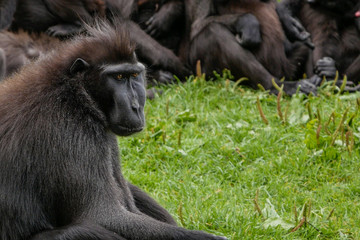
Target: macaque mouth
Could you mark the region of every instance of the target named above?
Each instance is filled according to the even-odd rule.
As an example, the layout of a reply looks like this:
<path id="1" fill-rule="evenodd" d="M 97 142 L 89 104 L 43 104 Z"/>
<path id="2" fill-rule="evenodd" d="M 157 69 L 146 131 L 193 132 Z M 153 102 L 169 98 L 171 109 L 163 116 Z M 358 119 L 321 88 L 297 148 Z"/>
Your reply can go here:
<path id="1" fill-rule="evenodd" d="M 119 126 L 118 127 L 119 129 L 130 132 L 137 132 L 142 131 L 144 127 L 134 128 L 130 128 Z"/>
<path id="2" fill-rule="evenodd" d="M 114 125 L 110 128 L 118 135 L 123 136 L 127 136 L 140 132 L 144 129 L 144 126 L 143 126 L 136 128 L 131 128 L 118 125 Z"/>

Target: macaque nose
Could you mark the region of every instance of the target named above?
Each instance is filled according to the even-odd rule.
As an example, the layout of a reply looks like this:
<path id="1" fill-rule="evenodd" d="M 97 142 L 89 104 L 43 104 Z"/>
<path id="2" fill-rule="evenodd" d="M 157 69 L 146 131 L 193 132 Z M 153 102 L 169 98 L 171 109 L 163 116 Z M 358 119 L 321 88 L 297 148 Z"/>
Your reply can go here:
<path id="1" fill-rule="evenodd" d="M 135 98 L 132 99 L 131 107 L 135 110 L 139 109 L 140 106 L 138 100 Z"/>

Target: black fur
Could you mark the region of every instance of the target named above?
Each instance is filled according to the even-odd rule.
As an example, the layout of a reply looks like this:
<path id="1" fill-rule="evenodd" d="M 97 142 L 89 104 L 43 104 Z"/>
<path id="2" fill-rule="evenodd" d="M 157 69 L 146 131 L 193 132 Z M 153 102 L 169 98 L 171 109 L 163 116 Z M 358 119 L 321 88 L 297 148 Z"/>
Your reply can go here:
<path id="1" fill-rule="evenodd" d="M 149 216 L 160 221 L 171 224 L 176 226 L 177 224 L 170 214 L 163 208 L 159 205 L 156 202 L 156 201 L 143 192 L 141 189 L 134 185 L 129 183 L 129 187 L 134 199 L 136 207 L 143 213 L 144 213 Z"/>
<path id="2" fill-rule="evenodd" d="M 47 34 L 58 37 L 67 37 L 80 31 L 81 31 L 81 26 L 80 21 L 84 21 L 86 22 L 91 21 L 94 15 L 99 16 L 105 16 L 105 4 L 103 0 L 79 0 L 75 1 L 67 0 L 17 0 L 18 2 L 14 16 L 14 20 L 11 25 L 11 30 L 16 30 L 23 29 L 28 31 L 43 32 L 47 31 Z"/>
<path id="3" fill-rule="evenodd" d="M 0 83 L 0 240 L 41 239 L 74 240 L 114 239 L 141 240 L 163 239 L 218 240 L 225 238 L 215 236 L 199 231 L 191 231 L 175 226 L 175 222 L 168 213 L 146 194 L 126 181 L 121 172 L 116 134 L 124 136 L 140 131 L 144 126 L 143 108 L 145 103 L 144 68 L 135 58 L 134 49 L 127 34 L 104 23 L 100 23 L 94 27 L 88 27 L 88 36 L 78 37 L 70 43 L 65 43 L 50 54 L 40 57 L 38 61 L 28 64 L 22 71 Z"/>
<path id="4" fill-rule="evenodd" d="M 184 29 L 184 6 L 183 1 L 177 0 L 160 1 L 152 0 L 146 0 L 148 1 L 143 1 L 138 5 L 138 9 L 134 16 L 134 20 L 151 36 L 158 41 L 164 46 L 170 49 L 177 54 L 180 41 L 182 37 Z"/>
<path id="5" fill-rule="evenodd" d="M 184 6 L 183 1 L 177 0 L 168 0 L 164 1 L 150 0 L 145 0 L 143 1 L 138 1 L 137 8 L 132 17 L 133 21 L 137 23 L 145 32 L 167 49 L 170 49 L 176 56 L 178 53 L 179 45 L 184 33 Z M 182 79 L 191 72 L 188 71 L 182 72 L 175 72 L 174 69 L 165 68 L 162 66 L 155 66 L 151 63 L 157 61 L 152 61 L 148 63 L 151 66 L 148 76 L 149 85 L 166 84 L 175 82 L 173 75 L 177 75 Z M 167 56 L 168 50 L 163 55 Z M 169 72 L 170 69 L 173 73 Z"/>
<path id="6" fill-rule="evenodd" d="M 114 232 L 109 231 L 101 226 L 94 224 L 90 222 L 85 222 L 83 223 L 78 223 L 67 226 L 57 228 L 56 230 L 52 230 L 44 231 L 31 237 L 30 240 L 50 240 L 54 239 L 59 240 L 126 240 L 118 235 Z"/>
<path id="7" fill-rule="evenodd" d="M 15 33 L 8 31 L 0 31 L 0 47 L 4 52 L 4 56 L 6 61 L 4 65 L 5 69 L 3 77 L 7 77 L 20 69 L 24 65 L 36 59 L 40 56 L 48 52 L 59 44 L 59 40 L 55 38 L 48 36 L 45 34 L 37 34 L 35 33 L 29 34 L 23 31 L 19 31 Z"/>
<path id="8" fill-rule="evenodd" d="M 313 42 L 315 46 L 309 66 L 308 73 L 313 74 L 320 74 L 320 77 L 324 76 L 334 78 L 334 73 L 337 69 L 340 74 L 343 79 L 343 75 L 347 75 L 348 79 L 354 83 L 358 83 L 360 78 L 360 68 L 358 67 L 360 63 L 360 30 L 358 26 L 358 19 L 356 19 L 355 14 L 360 8 L 360 4 L 358 0 L 315 0 L 311 1 L 303 0 L 284 0 L 279 4 L 284 11 L 288 11 L 299 19 L 306 29 L 311 34 Z"/>
<path id="9" fill-rule="evenodd" d="M 6 56 L 4 50 L 0 48 L 0 82 L 6 75 Z"/>
<path id="10" fill-rule="evenodd" d="M 1 1 L 0 2 L 0 30 L 5 29 L 10 26 L 10 25 L 13 20 L 13 16 L 16 9 L 17 1 L 18 0 L 3 0 Z"/>

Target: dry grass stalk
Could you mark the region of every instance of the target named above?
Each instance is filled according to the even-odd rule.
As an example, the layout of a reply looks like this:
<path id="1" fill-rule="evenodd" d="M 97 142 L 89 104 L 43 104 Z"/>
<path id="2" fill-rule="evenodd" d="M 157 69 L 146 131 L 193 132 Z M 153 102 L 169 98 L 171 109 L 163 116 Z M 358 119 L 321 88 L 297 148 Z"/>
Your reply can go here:
<path id="1" fill-rule="evenodd" d="M 198 78 L 201 78 L 202 76 L 201 62 L 199 59 L 196 64 L 196 74 Z"/>
<path id="2" fill-rule="evenodd" d="M 257 190 L 256 195 L 253 201 L 254 203 L 255 209 L 264 220 L 264 216 L 259 205 L 258 200 L 259 190 Z"/>
<path id="3" fill-rule="evenodd" d="M 305 223 L 306 221 L 306 217 L 303 217 L 297 226 L 292 229 L 291 232 L 294 232 L 301 228 Z"/>
<path id="4" fill-rule="evenodd" d="M 336 139 L 342 127 L 348 112 L 349 108 L 347 108 L 344 113 L 340 122 L 332 137 L 331 146 L 334 145 Z"/>
<path id="5" fill-rule="evenodd" d="M 328 129 L 329 123 L 330 125 L 331 120 L 336 121 L 334 120 L 335 118 L 335 114 L 333 111 L 329 118 L 329 120 L 325 123 L 324 128 L 325 132 L 329 135 L 331 135 L 331 133 Z"/>
<path id="6" fill-rule="evenodd" d="M 354 136 L 352 131 L 350 130 L 346 132 L 346 145 L 349 152 L 350 153 L 352 152 L 354 145 Z"/>
<path id="7" fill-rule="evenodd" d="M 280 103 L 282 95 L 282 91 L 279 91 L 277 98 L 277 112 L 280 119 L 283 124 L 285 123 L 284 120 L 283 114 L 281 109 L 281 105 Z"/>
<path id="8" fill-rule="evenodd" d="M 257 107 L 259 111 L 261 118 L 266 125 L 270 124 L 269 123 L 262 109 L 260 102 L 259 97 L 257 97 Z"/>
<path id="9" fill-rule="evenodd" d="M 333 208 L 330 212 L 328 217 L 327 218 L 328 221 L 332 216 L 335 210 L 335 208 Z"/>
<path id="10" fill-rule="evenodd" d="M 321 125 L 322 121 L 320 113 L 320 111 L 321 110 L 317 109 L 317 118 L 319 122 L 319 125 Z"/>

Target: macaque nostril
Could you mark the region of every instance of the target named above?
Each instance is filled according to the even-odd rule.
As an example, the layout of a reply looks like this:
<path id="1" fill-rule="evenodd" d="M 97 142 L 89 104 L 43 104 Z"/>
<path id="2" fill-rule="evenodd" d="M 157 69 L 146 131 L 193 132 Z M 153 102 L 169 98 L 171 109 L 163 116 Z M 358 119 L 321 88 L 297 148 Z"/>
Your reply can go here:
<path id="1" fill-rule="evenodd" d="M 139 109 L 140 106 L 138 100 L 137 99 L 133 99 L 131 105 L 132 108 L 135 109 Z"/>

